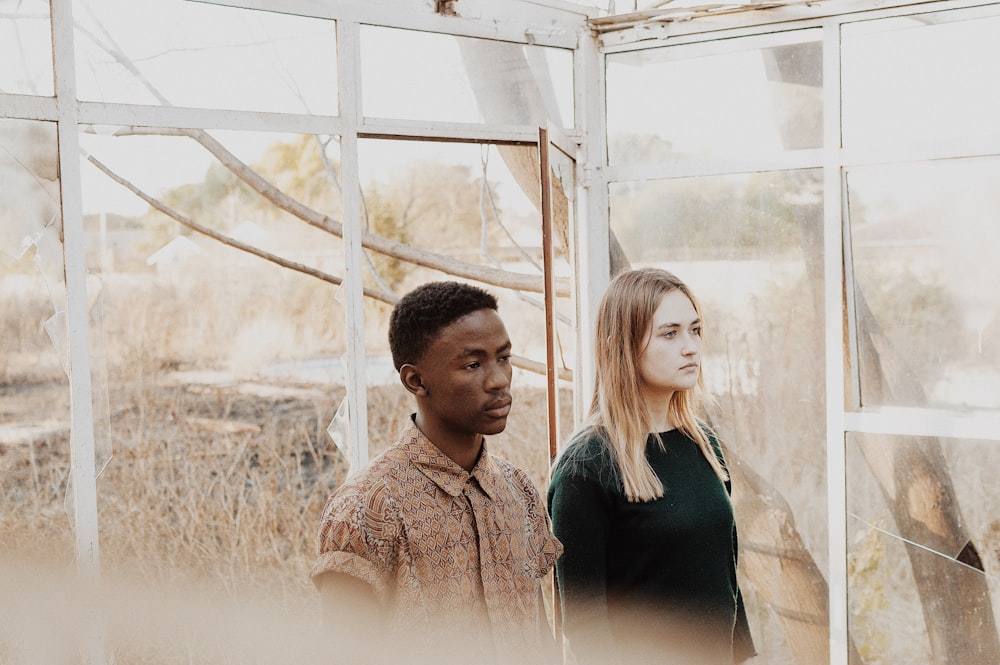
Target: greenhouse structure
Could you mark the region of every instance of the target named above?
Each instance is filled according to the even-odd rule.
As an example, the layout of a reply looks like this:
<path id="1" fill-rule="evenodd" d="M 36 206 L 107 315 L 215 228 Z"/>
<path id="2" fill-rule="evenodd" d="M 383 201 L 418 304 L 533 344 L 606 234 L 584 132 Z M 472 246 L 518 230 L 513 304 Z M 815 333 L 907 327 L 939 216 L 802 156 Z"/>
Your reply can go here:
<path id="1" fill-rule="evenodd" d="M 1000 661 L 1000 221 L 1000 3 L 982 0 L 360 0 L 0 0 L 0 663 L 307 663 L 321 643 L 311 580 L 319 515 L 331 490 L 390 443 L 413 409 L 390 361 L 385 331 L 391 306 L 412 287 L 442 278 L 474 283 L 497 295 L 514 348 L 513 411 L 489 449 L 525 468 L 544 494 L 552 461 L 591 408 L 595 307 L 613 275 L 627 268 L 657 266 L 679 275 L 698 297 L 704 318 L 705 417 L 725 442 L 739 533 L 739 577 L 760 662 L 769 665 L 988 665 Z M 562 628 L 551 575 L 544 595 L 557 638 Z"/>

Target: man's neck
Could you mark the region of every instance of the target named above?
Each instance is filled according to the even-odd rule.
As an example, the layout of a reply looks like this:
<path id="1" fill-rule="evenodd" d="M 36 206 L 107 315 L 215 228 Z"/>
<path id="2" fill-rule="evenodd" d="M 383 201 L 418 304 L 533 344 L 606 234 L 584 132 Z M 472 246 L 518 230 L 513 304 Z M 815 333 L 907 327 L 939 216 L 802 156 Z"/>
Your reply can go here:
<path id="1" fill-rule="evenodd" d="M 478 461 L 482 452 L 485 438 L 482 434 L 475 434 L 474 439 L 461 437 L 449 436 L 442 432 L 438 432 L 428 428 L 418 412 L 414 418 L 414 422 L 428 440 L 444 454 L 465 470 L 471 472 Z"/>

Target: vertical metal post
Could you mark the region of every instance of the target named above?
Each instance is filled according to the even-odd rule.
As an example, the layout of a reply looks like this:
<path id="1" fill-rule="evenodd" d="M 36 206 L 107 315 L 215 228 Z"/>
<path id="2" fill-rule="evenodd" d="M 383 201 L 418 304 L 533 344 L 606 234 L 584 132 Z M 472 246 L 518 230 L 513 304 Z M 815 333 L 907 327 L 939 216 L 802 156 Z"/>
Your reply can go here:
<path id="1" fill-rule="evenodd" d="M 596 37 L 588 31 L 582 31 L 574 62 L 576 121 L 582 132 L 582 160 L 577 164 L 579 189 L 577 205 L 578 221 L 575 238 L 577 258 L 575 268 L 577 323 L 577 352 L 574 376 L 575 414 L 578 423 L 585 417 L 593 389 L 595 373 L 592 336 L 594 328 L 596 306 L 610 279 L 610 229 L 608 189 L 606 179 L 606 126 L 604 114 L 606 91 L 603 60 Z"/>
<path id="2" fill-rule="evenodd" d="M 349 441 L 351 453 L 351 468 L 356 469 L 368 462 L 368 440 L 363 291 L 364 260 L 361 239 L 362 231 L 360 185 L 358 169 L 358 130 L 361 120 L 361 87 L 359 25 L 346 21 L 337 21 L 339 103 L 344 127 L 340 140 L 341 153 L 343 201 L 343 235 L 345 266 L 345 278 L 342 286 L 347 320 L 347 382 L 346 389 L 349 411 Z"/>
<path id="3" fill-rule="evenodd" d="M 549 457 L 550 461 L 554 459 L 558 452 L 558 407 L 556 353 L 556 335 L 554 257 L 550 155 L 548 132 L 547 128 L 539 128 L 538 148 L 539 152 L 541 199 L 544 291 L 545 332 L 546 346 L 546 372 Z"/>
<path id="4" fill-rule="evenodd" d="M 539 166 L 540 174 L 543 261 L 546 364 L 546 392 L 549 465 L 547 469 L 546 482 L 551 472 L 551 464 L 558 452 L 558 375 L 556 365 L 556 334 L 553 221 L 551 184 L 550 148 L 548 130 L 540 127 L 538 137 Z M 562 639 L 561 610 L 559 601 L 558 580 L 553 572 L 551 586 L 553 617 L 552 625 L 555 638 L 559 643 Z"/>
<path id="5" fill-rule="evenodd" d="M 847 509 L 844 404 L 845 387 L 844 366 L 845 355 L 843 286 L 844 282 L 841 174 L 840 23 L 831 19 L 824 24 L 823 59 L 824 105 L 824 316 L 826 372 L 828 530 L 829 566 L 830 665 L 848 665 Z"/>
<path id="6" fill-rule="evenodd" d="M 85 255 L 82 201 L 81 169 L 76 90 L 72 2 L 53 0 L 49 3 L 51 11 L 62 213 L 62 234 L 69 348 L 69 374 L 71 398 L 71 472 L 75 521 L 75 541 L 80 575 L 84 590 L 96 592 L 100 581 L 100 566 L 95 459 L 95 433 L 92 394 Z M 92 665 L 105 662 L 104 630 L 97 611 L 87 617 L 91 624 L 83 627 L 82 662 Z"/>

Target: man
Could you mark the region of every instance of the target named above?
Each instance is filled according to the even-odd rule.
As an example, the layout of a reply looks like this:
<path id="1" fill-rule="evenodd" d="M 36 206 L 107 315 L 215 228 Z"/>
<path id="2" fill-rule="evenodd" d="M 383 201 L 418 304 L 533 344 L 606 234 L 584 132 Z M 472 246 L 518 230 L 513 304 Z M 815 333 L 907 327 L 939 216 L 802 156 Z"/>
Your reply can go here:
<path id="1" fill-rule="evenodd" d="M 394 363 L 402 383 L 416 400 L 416 412 L 396 443 L 337 489 L 328 501 L 321 522 L 319 556 L 311 574 L 322 595 L 343 662 L 508 663 L 549 662 L 557 655 L 545 612 L 539 579 L 550 570 L 563 548 L 552 534 L 543 501 L 525 472 L 487 452 L 485 436 L 503 432 L 511 405 L 511 341 L 497 311 L 497 298 L 479 288 L 454 282 L 433 282 L 414 289 L 397 304 L 390 317 L 389 340 Z"/>

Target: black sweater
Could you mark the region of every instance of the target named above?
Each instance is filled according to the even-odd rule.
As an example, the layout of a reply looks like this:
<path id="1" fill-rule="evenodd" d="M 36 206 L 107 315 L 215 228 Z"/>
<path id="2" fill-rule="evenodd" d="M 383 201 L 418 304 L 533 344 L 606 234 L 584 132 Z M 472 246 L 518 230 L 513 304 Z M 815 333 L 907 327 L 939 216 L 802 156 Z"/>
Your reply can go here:
<path id="1" fill-rule="evenodd" d="M 612 663 L 709 663 L 713 665 L 741 662 L 755 653 L 736 576 L 737 538 L 728 483 L 721 482 L 693 440 L 676 430 L 662 433 L 663 449 L 650 434 L 645 455 L 664 486 L 664 497 L 648 502 L 629 502 L 603 437 L 593 431 L 576 438 L 558 460 L 547 495 L 554 533 L 564 545 L 564 554 L 556 563 L 565 632 L 578 663 L 608 665 Z M 722 453 L 713 437 L 712 441 L 721 462 Z"/>

